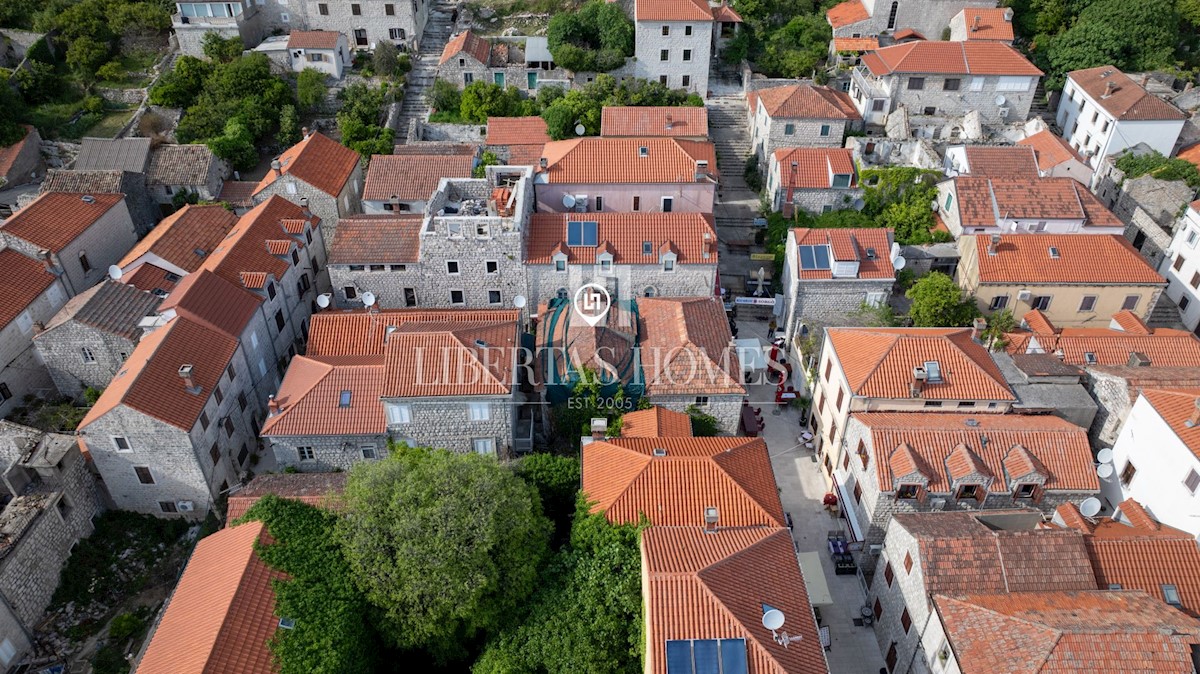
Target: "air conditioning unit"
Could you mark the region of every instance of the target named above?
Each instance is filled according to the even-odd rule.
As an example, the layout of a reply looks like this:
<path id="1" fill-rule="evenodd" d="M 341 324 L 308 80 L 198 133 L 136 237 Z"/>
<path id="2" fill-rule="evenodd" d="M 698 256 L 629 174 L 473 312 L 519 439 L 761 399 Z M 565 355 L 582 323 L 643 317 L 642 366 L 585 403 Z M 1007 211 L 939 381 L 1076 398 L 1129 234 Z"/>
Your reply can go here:
<path id="1" fill-rule="evenodd" d="M 178 501 L 176 504 L 177 510 L 180 512 L 194 512 L 194 503 L 191 501 Z"/>
<path id="2" fill-rule="evenodd" d="M 1027 290 L 1020 290 L 1017 295 L 1018 301 L 1028 301 L 1031 299 L 1032 295 L 1031 291 Z"/>
<path id="3" fill-rule="evenodd" d="M 869 546 L 869 550 L 870 554 L 875 555 L 880 555 L 883 549 L 883 544 L 873 544 Z"/>
<path id="4" fill-rule="evenodd" d="M 931 510 L 938 511 L 946 510 L 945 509 L 947 501 L 943 498 L 939 498 L 935 499 L 930 499 L 930 506 Z"/>
<path id="5" fill-rule="evenodd" d="M 1009 117 L 1010 109 L 1007 107 L 1002 107 L 998 109 L 998 116 L 1001 118 L 1005 118 Z"/>

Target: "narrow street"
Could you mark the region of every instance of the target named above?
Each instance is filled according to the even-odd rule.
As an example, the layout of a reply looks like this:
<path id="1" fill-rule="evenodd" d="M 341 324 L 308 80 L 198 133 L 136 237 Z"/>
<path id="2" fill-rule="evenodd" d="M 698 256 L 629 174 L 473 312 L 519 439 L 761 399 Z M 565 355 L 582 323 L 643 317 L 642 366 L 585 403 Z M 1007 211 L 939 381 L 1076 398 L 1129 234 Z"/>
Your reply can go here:
<path id="1" fill-rule="evenodd" d="M 451 17 L 458 3 L 451 0 L 435 0 L 430 9 L 430 15 L 420 42 L 419 57 L 412 60 L 412 69 L 408 74 L 396 138 L 396 144 L 402 144 L 406 142 L 408 130 L 413 119 L 425 120 L 431 111 L 425 100 L 425 93 L 435 80 L 438 61 L 446 44 L 453 33 Z"/>
<path id="2" fill-rule="evenodd" d="M 714 209 L 720 256 L 719 270 L 732 293 L 740 294 L 745 288 L 737 284 L 758 268 L 749 258 L 749 246 L 753 244 L 755 232 L 753 221 L 757 214 L 759 196 L 748 188 L 743 175 L 746 160 L 751 152 L 745 99 L 741 92 L 724 87 L 706 102 L 709 116 L 710 138 L 715 145 L 718 167 L 721 173 L 718 202 Z"/>

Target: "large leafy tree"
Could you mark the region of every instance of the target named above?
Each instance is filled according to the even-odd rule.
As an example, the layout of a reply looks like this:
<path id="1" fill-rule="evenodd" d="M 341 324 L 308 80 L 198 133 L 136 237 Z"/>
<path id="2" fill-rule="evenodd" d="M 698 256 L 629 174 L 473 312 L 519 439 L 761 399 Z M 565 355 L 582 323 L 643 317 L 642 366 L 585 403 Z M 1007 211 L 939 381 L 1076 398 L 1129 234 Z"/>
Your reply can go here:
<path id="1" fill-rule="evenodd" d="M 962 291 L 956 283 L 948 275 L 938 272 L 931 272 L 917 281 L 908 291 L 907 295 L 912 301 L 910 317 L 916 327 L 966 327 L 980 313 L 971 297 L 964 298 Z"/>
<path id="2" fill-rule="evenodd" d="M 338 531 L 349 565 L 367 599 L 381 612 L 381 632 L 392 645 L 407 649 L 423 649 L 443 663 L 462 657 L 464 645 L 477 637 L 495 633 L 510 622 L 536 587 L 538 571 L 548 552 L 549 523 L 542 514 L 536 491 L 493 458 L 424 448 L 398 447 L 383 461 L 357 464 L 350 474 L 345 493 L 346 515 Z"/>
<path id="3" fill-rule="evenodd" d="M 343 144 L 359 153 L 364 159 L 376 154 L 389 154 L 393 151 L 394 130 L 381 126 L 384 106 L 389 101 L 390 89 L 386 83 L 377 87 L 370 87 L 363 83 L 357 82 L 340 91 L 339 97 L 342 101 L 342 107 L 336 117 Z"/>
<path id="4" fill-rule="evenodd" d="M 1048 67 L 1047 87 L 1056 88 L 1062 87 L 1066 72 L 1105 65 L 1113 65 L 1124 71 L 1144 71 L 1173 65 L 1175 48 L 1179 40 L 1179 17 L 1174 0 L 1143 0 L 1135 3 L 1124 0 L 1094 0 L 1062 34 L 1047 40 L 1044 62 Z"/>
<path id="5" fill-rule="evenodd" d="M 556 542 L 565 540 L 570 531 L 572 514 L 574 514 L 576 497 L 580 482 L 580 460 L 575 457 L 560 456 L 544 453 L 535 453 L 522 458 L 514 464 L 517 475 L 538 490 L 544 513 L 555 524 Z"/>
<path id="6" fill-rule="evenodd" d="M 620 67 L 626 57 L 633 55 L 634 39 L 634 26 L 619 4 L 605 2 L 601 0 L 591 0 L 578 11 L 556 13 L 549 22 L 547 33 L 548 45 L 556 63 L 565 68 L 575 71 L 608 71 Z"/>

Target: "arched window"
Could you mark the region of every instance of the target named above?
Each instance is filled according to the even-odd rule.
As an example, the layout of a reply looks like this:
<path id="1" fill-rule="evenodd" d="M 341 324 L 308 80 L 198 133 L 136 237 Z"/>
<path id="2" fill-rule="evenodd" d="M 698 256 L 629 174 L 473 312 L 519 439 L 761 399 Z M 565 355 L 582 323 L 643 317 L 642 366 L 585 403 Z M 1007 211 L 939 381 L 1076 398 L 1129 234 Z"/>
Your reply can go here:
<path id="1" fill-rule="evenodd" d="M 658 292 L 656 288 L 652 286 L 647 286 L 643 292 L 643 296 L 649 298 L 653 298 L 658 296 Z"/>
<path id="2" fill-rule="evenodd" d="M 559 299 L 569 299 L 569 294 L 567 288 L 561 286 L 556 292 L 556 297 Z"/>
<path id="3" fill-rule="evenodd" d="M 898 9 L 898 1 L 893 1 L 890 10 L 887 29 L 890 30 L 894 30 L 896 26 L 896 22 Z"/>

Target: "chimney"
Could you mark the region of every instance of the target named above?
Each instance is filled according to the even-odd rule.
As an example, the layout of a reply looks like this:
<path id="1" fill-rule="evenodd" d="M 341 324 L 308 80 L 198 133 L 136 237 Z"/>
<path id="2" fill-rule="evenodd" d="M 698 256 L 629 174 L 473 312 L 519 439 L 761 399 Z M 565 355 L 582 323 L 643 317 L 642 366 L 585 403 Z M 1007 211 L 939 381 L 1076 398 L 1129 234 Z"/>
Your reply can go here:
<path id="1" fill-rule="evenodd" d="M 57 274 L 57 270 L 51 252 L 45 249 L 43 249 L 38 251 L 38 256 L 42 262 L 46 271 L 52 274 Z"/>
<path id="2" fill-rule="evenodd" d="M 1065 361 L 1065 352 L 1061 347 L 1054 352 L 1054 356 L 1060 361 Z"/>
<path id="3" fill-rule="evenodd" d="M 604 439 L 607 433 L 608 427 L 608 422 L 606 418 L 600 417 L 592 418 L 590 422 L 590 430 L 591 438 L 596 441 L 600 441 Z"/>
<path id="4" fill-rule="evenodd" d="M 718 530 L 719 514 L 719 509 L 716 507 L 706 507 L 704 511 L 704 529 L 705 533 L 714 533 Z"/>
<path id="5" fill-rule="evenodd" d="M 928 376 L 925 367 L 917 366 L 913 368 L 912 379 L 910 385 L 910 397 L 916 398 L 920 396 L 922 392 Z"/>
<path id="6" fill-rule="evenodd" d="M 1011 23 L 1014 17 L 1014 10 L 1010 7 L 1004 9 L 1003 15 L 1004 21 Z"/>
<path id="7" fill-rule="evenodd" d="M 974 32 L 978 31 L 981 18 L 980 14 L 976 14 L 973 19 L 972 24 L 971 31 Z"/>
<path id="8" fill-rule="evenodd" d="M 548 169 L 548 159 L 545 157 L 541 157 L 539 160 L 539 168 L 543 170 Z"/>
<path id="9" fill-rule="evenodd" d="M 271 169 L 276 177 L 279 177 L 281 174 L 281 162 L 277 159 L 272 161 L 270 165 Z"/>
<path id="10" fill-rule="evenodd" d="M 200 388 L 195 385 L 193 377 L 193 364 L 185 364 L 180 366 L 178 373 L 179 377 L 183 380 L 186 389 L 189 393 L 196 394 L 200 393 Z"/>
<path id="11" fill-rule="evenodd" d="M 1185 422 L 1186 427 L 1191 428 L 1200 424 L 1200 397 L 1197 397 L 1194 402 L 1193 409 L 1190 416 Z"/>
<path id="12" fill-rule="evenodd" d="M 306 126 L 301 128 L 302 134 L 302 138 L 307 139 L 310 135 L 310 131 L 309 127 Z"/>
<path id="13" fill-rule="evenodd" d="M 988 255 L 993 256 L 997 255 L 998 251 L 998 247 L 1001 241 L 1001 234 L 992 234 L 990 238 L 987 250 Z"/>
<path id="14" fill-rule="evenodd" d="M 982 332 L 986 329 L 987 325 L 986 319 L 982 317 L 978 317 L 973 320 L 971 336 L 972 341 L 979 343 L 981 339 Z"/>
<path id="15" fill-rule="evenodd" d="M 1105 93 L 1101 97 L 1102 99 L 1106 99 L 1112 96 L 1116 89 L 1116 83 L 1110 80 L 1106 84 Z"/>
<path id="16" fill-rule="evenodd" d="M 270 394 L 268 401 L 268 406 L 269 416 L 273 417 L 280 413 L 280 406 L 276 399 L 275 394 Z"/>
<path id="17" fill-rule="evenodd" d="M 1127 364 L 1130 367 L 1147 367 L 1151 366 L 1151 360 L 1147 354 L 1140 352 L 1131 352 Z"/>
<path id="18" fill-rule="evenodd" d="M 1143 73 L 1140 78 L 1140 85 L 1144 88 L 1148 83 L 1150 77 L 1149 73 Z"/>

